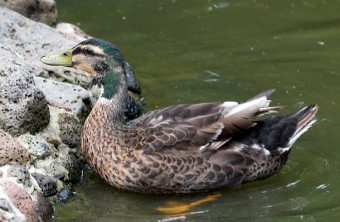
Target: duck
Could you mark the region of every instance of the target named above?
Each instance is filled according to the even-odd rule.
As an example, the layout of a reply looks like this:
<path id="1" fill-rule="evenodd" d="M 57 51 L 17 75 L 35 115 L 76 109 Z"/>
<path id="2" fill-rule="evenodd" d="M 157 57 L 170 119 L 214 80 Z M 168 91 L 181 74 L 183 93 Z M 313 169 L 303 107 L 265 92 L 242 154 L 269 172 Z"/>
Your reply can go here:
<path id="1" fill-rule="evenodd" d="M 316 121 L 318 106 L 314 104 L 309 105 L 294 113 L 277 116 L 270 115 L 266 119 L 263 115 L 277 112 L 284 107 L 278 106 L 269 106 L 271 101 L 267 98 L 275 91 L 271 89 L 261 93 L 242 103 L 232 101 L 220 102 L 206 102 L 195 104 L 178 104 L 145 113 L 128 124 L 124 120 L 124 108 L 128 98 L 128 86 L 125 68 L 125 58 L 116 46 L 102 39 L 92 38 L 81 42 L 72 48 L 58 54 L 51 54 L 41 57 L 41 62 L 48 65 L 67 66 L 86 71 L 94 75 L 97 83 L 102 86 L 101 94 L 84 123 L 81 134 L 80 152 L 86 162 L 104 181 L 116 188 L 128 191 L 144 193 L 180 193 L 205 192 L 225 188 L 233 188 L 238 187 L 245 183 L 267 178 L 279 172 L 286 163 L 292 146 L 300 136 L 308 130 Z"/>

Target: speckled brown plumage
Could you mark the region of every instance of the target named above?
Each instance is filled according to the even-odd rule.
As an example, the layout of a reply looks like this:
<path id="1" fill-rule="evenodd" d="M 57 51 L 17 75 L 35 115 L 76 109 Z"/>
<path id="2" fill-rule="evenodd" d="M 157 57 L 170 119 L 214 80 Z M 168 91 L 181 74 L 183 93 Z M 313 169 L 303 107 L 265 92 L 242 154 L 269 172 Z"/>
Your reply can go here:
<path id="1" fill-rule="evenodd" d="M 279 171 L 287 160 L 290 149 L 279 151 L 278 146 L 286 147 L 288 142 L 297 130 L 296 125 L 302 121 L 311 122 L 317 110 L 317 106 L 310 106 L 296 114 L 291 116 L 282 117 L 277 120 L 273 118 L 258 122 L 256 126 L 244 131 L 235 126 L 236 131 L 231 131 L 230 134 L 236 133 L 235 138 L 225 137 L 219 137 L 211 142 L 211 132 L 206 132 L 212 124 L 220 122 L 219 115 L 214 115 L 210 121 L 205 117 L 198 121 L 193 121 L 191 116 L 197 117 L 197 105 L 184 105 L 188 108 L 194 108 L 193 112 L 186 112 L 181 105 L 146 114 L 129 126 L 118 123 L 113 123 L 107 116 L 103 117 L 102 113 L 110 113 L 110 104 L 99 103 L 92 111 L 85 124 L 82 134 L 82 154 L 93 169 L 106 181 L 117 188 L 140 192 L 153 192 L 157 193 L 205 191 L 225 187 L 235 187 L 242 183 L 265 178 Z M 282 144 L 278 143 L 273 150 L 269 150 L 265 147 L 271 144 L 271 137 L 287 135 Z M 209 113 L 222 104 L 205 104 L 202 106 L 210 106 L 211 110 L 205 110 Z M 273 133 L 276 127 L 281 129 L 274 135 L 267 135 L 268 130 Z M 163 117 L 163 121 L 151 123 L 153 119 L 160 119 L 159 115 Z M 217 142 L 230 138 L 227 142 L 214 146 Z M 175 116 L 170 114 L 169 110 L 174 111 L 178 109 Z M 200 150 L 201 146 L 211 143 L 208 147 Z M 199 130 L 205 128 L 204 132 Z M 208 114 L 203 112 L 203 116 Z M 267 141 L 262 139 L 267 137 Z"/>
<path id="2" fill-rule="evenodd" d="M 268 107 L 270 102 L 267 98 L 274 90 L 262 93 L 241 104 L 234 102 L 190 104 L 177 105 L 150 112 L 145 114 L 128 125 L 123 122 L 123 111 L 127 98 L 127 84 L 124 69 L 124 59 L 117 49 L 109 43 L 95 38 L 81 43 L 74 48 L 81 47 L 76 51 L 78 56 L 86 58 L 87 67 L 98 67 L 97 63 L 106 62 L 99 67 L 108 67 L 95 74 L 99 83 L 103 84 L 104 90 L 102 96 L 98 101 L 85 122 L 81 136 L 81 152 L 88 164 L 107 182 L 117 188 L 137 192 L 154 193 L 187 192 L 207 191 L 219 188 L 229 188 L 237 186 L 243 183 L 266 178 L 278 172 L 286 162 L 292 145 L 315 121 L 315 116 L 318 109 L 317 105 L 311 105 L 302 109 L 295 114 L 269 118 L 254 122 L 254 117 L 277 111 L 282 107 Z M 75 61 L 76 65 L 83 61 Z M 85 54 L 90 49 L 91 53 Z"/>

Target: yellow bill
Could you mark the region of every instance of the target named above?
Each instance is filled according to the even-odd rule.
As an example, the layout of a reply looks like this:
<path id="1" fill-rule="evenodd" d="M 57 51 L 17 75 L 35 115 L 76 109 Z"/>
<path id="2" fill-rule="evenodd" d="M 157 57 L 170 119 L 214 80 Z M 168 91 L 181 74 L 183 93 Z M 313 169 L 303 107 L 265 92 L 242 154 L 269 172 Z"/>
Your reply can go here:
<path id="1" fill-rule="evenodd" d="M 58 66 L 72 66 L 72 50 L 70 49 L 62 53 L 58 54 L 51 54 L 41 57 L 40 61 L 45 64 L 49 65 Z"/>

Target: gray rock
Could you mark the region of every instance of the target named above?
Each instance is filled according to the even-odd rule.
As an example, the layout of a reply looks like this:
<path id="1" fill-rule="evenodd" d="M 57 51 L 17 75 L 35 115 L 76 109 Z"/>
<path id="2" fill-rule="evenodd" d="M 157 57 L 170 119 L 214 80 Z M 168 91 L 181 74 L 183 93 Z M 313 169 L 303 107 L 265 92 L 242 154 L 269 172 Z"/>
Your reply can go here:
<path id="1" fill-rule="evenodd" d="M 74 46 L 77 42 L 68 40 L 57 31 L 54 29 L 44 24 L 33 21 L 22 16 L 6 8 L 0 7 L 0 38 L 1 60 L 0 73 L 10 73 L 14 72 L 14 70 L 24 70 L 32 75 L 38 75 L 50 76 L 49 72 L 53 75 L 55 67 L 43 65 L 40 61 L 40 57 L 49 53 L 54 52 L 59 49 L 65 49 Z M 68 78 L 78 79 L 77 75 L 71 78 L 74 73 L 70 69 L 62 67 L 58 67 L 57 70 L 66 70 L 64 75 Z M 62 74 L 59 77 L 62 82 Z M 86 76 L 85 72 L 81 72 Z"/>
<path id="2" fill-rule="evenodd" d="M 30 169 L 30 172 L 38 172 L 49 176 L 61 181 L 66 182 L 71 182 L 73 183 L 79 181 L 81 175 L 82 165 L 81 161 L 74 156 L 70 151 L 70 147 L 62 143 L 57 147 L 57 152 L 54 157 L 50 156 L 42 160 L 37 160 L 33 163 L 34 169 Z"/>
<path id="3" fill-rule="evenodd" d="M 31 156 L 31 160 L 33 161 L 36 159 L 42 159 L 52 154 L 53 150 L 53 145 L 50 144 L 46 142 L 47 141 L 42 138 L 37 136 L 35 136 L 28 134 L 24 134 L 17 138 L 20 143 L 28 150 Z"/>
<path id="4" fill-rule="evenodd" d="M 22 222 L 26 221 L 25 218 L 25 216 L 13 205 L 11 201 L 4 192 L 0 185 L 0 221 L 17 222 Z"/>
<path id="5" fill-rule="evenodd" d="M 73 148 L 79 147 L 80 139 L 81 123 L 79 119 L 72 113 L 65 110 L 50 106 L 51 117 L 49 125 L 38 135 L 43 137 L 47 142 L 53 144 L 56 148 L 62 144 L 67 145 Z"/>
<path id="6" fill-rule="evenodd" d="M 81 125 L 79 120 L 75 116 L 70 114 L 71 113 L 64 112 L 66 113 L 61 113 L 58 115 L 59 119 L 58 121 L 59 127 L 60 132 L 59 135 L 63 143 L 68 145 L 71 148 L 80 146 L 80 135 L 82 126 Z"/>
<path id="7" fill-rule="evenodd" d="M 43 71 L 42 73 L 39 73 L 39 77 L 47 78 L 55 81 L 69 83 L 74 85 L 78 85 L 82 87 L 87 89 L 91 87 L 94 77 L 88 73 L 85 72 L 81 70 L 77 70 L 72 68 L 57 66 L 49 66 L 44 64 L 38 63 L 39 66 L 42 67 Z M 54 51 L 56 50 L 52 51 L 50 52 L 56 52 Z"/>
<path id="8" fill-rule="evenodd" d="M 76 183 L 80 181 L 82 173 L 83 166 L 84 166 L 80 160 L 73 155 L 71 154 L 72 155 L 68 155 L 66 159 L 65 157 L 63 164 L 68 171 L 68 181 L 72 183 Z"/>
<path id="9" fill-rule="evenodd" d="M 0 79 L 0 128 L 1 128 L 13 135 L 19 135 L 26 132 L 35 133 L 39 131 L 47 125 L 49 121 L 49 111 L 44 94 L 34 86 L 33 77 L 24 71 L 8 72 L 5 73 L 0 71 L 1 74 Z M 0 55 L 0 58 L 4 55 Z"/>
<path id="10" fill-rule="evenodd" d="M 44 196 L 46 197 L 54 195 L 57 193 L 57 183 L 55 179 L 47 175 L 45 175 L 37 173 L 32 173 L 32 175 L 36 180 L 39 186 L 42 190 Z"/>
<path id="11" fill-rule="evenodd" d="M 22 15 L 37 21 L 45 23 L 51 25 L 55 23 L 56 23 L 57 17 L 57 13 L 56 4 L 54 0 L 0 0 L 0 6 L 6 7 L 21 14 Z"/>
<path id="12" fill-rule="evenodd" d="M 127 79 L 128 84 L 128 88 L 130 91 L 139 95 L 141 94 L 141 88 L 137 79 L 135 76 L 132 66 L 127 62 L 125 62 L 125 67 Z"/>
<path id="13" fill-rule="evenodd" d="M 85 115 L 90 112 L 90 107 L 87 108 L 85 104 L 84 105 L 84 100 L 90 100 L 90 93 L 82 87 L 66 83 L 56 81 L 39 77 L 35 77 L 34 79 L 37 87 L 44 93 L 49 104 L 59 108 L 62 108 L 75 114 L 79 116 L 82 114 L 86 113 Z"/>
<path id="14" fill-rule="evenodd" d="M 9 167 L 8 166 L 7 173 L 7 177 L 12 177 L 16 178 L 16 182 L 25 186 L 23 187 L 30 187 L 32 186 L 30 178 L 30 174 L 28 170 L 24 167 L 19 165 L 13 165 Z"/>
<path id="15" fill-rule="evenodd" d="M 17 30 L 13 26 L 21 26 L 18 24 L 15 25 L 9 22 L 7 17 L 14 17 L 9 13 L 7 13 L 7 9 L 0 8 L 0 37 L 1 41 L 0 46 L 1 51 L 0 58 L 1 63 L 0 70 L 0 127 L 13 135 L 18 135 L 28 131 L 34 133 L 46 126 L 49 120 L 49 113 L 46 100 L 42 92 L 37 89 L 34 85 L 34 81 L 32 75 L 35 71 L 34 66 L 29 65 L 25 59 L 21 55 L 23 44 L 17 36 Z"/>
<path id="16" fill-rule="evenodd" d="M 68 177 L 68 170 L 63 166 L 63 162 L 61 158 L 59 157 L 56 158 L 56 159 L 50 156 L 51 157 L 46 158 L 42 160 L 36 160 L 33 165 L 34 167 L 45 174 L 57 179 L 59 179 L 63 181 L 67 181 Z"/>
<path id="17" fill-rule="evenodd" d="M 32 21 L 6 8 L 0 7 L 0 128 L 6 130 L 11 134 L 0 131 L 0 164 L 6 165 L 0 168 L 0 221 L 36 221 L 39 216 L 42 221 L 50 221 L 53 209 L 44 196 L 52 195 L 59 191 L 70 182 L 78 182 L 81 175 L 82 164 L 74 155 L 79 145 L 79 136 L 81 124 L 77 115 L 85 115 L 89 111 L 90 103 L 89 99 L 90 95 L 85 89 L 70 84 L 77 84 L 87 88 L 92 86 L 93 77 L 84 72 L 67 68 L 46 66 L 40 63 L 39 58 L 47 53 L 54 52 L 58 49 L 64 49 L 74 46 L 79 40 L 68 40 L 56 30 L 43 24 Z M 0 5 L 4 2 L 10 3 L 17 2 L 22 2 L 22 9 L 32 2 L 39 3 L 41 7 L 43 2 L 51 2 L 40 0 L 30 1 L 0 0 Z M 7 164 L 23 164 L 27 166 L 30 162 L 29 171 L 22 166 Z M 21 144 L 9 134 L 17 136 Z M 62 95 L 62 101 L 59 100 L 58 94 Z M 29 172 L 36 176 L 35 181 Z"/>
<path id="18" fill-rule="evenodd" d="M 56 26 L 56 30 L 66 38 L 73 41 L 80 42 L 90 38 L 92 37 L 87 34 L 78 27 L 72 24 L 68 23 L 58 23 Z"/>
<path id="19" fill-rule="evenodd" d="M 13 210 L 9 202 L 4 198 L 0 198 L 0 209 L 11 213 L 13 212 Z"/>

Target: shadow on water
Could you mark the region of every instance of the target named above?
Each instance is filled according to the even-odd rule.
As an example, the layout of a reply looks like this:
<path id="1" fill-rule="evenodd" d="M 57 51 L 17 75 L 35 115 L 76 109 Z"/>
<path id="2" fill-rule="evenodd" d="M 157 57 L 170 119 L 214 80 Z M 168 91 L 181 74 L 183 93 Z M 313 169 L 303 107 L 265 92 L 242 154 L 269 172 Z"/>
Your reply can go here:
<path id="1" fill-rule="evenodd" d="M 118 46 L 134 69 L 143 89 L 143 95 L 147 104 L 146 109 L 151 110 L 177 103 L 187 103 L 231 100 L 244 101 L 262 91 L 272 88 L 278 89 L 271 97 L 274 105 L 286 105 L 285 113 L 292 112 L 305 105 L 316 102 L 320 107 L 317 123 L 295 143 L 288 163 L 280 173 L 268 179 L 247 184 L 235 189 L 218 191 L 210 193 L 179 195 L 147 195 L 124 192 L 116 190 L 107 185 L 90 171 L 85 173 L 84 179 L 75 188 L 75 195 L 64 203 L 57 203 L 56 208 L 55 221 L 204 221 L 336 221 L 340 216 L 340 186 L 339 117 L 340 73 L 339 12 L 337 3 L 322 1 L 295 1 L 291 0 L 269 1 L 215 1 L 211 0 L 189 1 L 154 1 L 150 0 L 136 1 L 121 1 L 57 0 L 60 20 L 77 24 L 91 35 L 110 41 Z"/>

